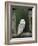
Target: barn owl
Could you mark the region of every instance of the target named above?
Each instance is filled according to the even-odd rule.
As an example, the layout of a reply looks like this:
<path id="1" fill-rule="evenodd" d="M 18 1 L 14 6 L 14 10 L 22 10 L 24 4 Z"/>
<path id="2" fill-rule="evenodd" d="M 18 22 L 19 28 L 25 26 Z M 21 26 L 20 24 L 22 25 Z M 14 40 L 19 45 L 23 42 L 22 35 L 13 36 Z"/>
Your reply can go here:
<path id="1" fill-rule="evenodd" d="M 17 33 L 18 35 L 22 33 L 24 28 L 25 28 L 25 25 L 26 23 L 24 19 L 21 19 L 19 24 L 18 27 L 18 32 Z"/>

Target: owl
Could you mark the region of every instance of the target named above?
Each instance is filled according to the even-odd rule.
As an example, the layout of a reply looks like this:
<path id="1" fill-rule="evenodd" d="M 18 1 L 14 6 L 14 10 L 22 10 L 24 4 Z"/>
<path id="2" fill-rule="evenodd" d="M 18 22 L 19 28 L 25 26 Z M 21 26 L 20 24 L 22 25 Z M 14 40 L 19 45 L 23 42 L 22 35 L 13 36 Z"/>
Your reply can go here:
<path id="1" fill-rule="evenodd" d="M 25 27 L 25 25 L 26 23 L 24 19 L 21 19 L 19 24 L 18 27 L 18 32 L 17 33 L 18 35 L 22 33 Z"/>

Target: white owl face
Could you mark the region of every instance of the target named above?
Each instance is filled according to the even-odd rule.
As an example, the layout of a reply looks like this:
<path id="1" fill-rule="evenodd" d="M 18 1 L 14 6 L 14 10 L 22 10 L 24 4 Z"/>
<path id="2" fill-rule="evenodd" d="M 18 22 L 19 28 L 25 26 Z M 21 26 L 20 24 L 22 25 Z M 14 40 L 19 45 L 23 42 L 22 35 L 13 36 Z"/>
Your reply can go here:
<path id="1" fill-rule="evenodd" d="M 24 27 L 26 23 L 24 19 L 21 19 L 20 21 L 20 25 Z"/>
<path id="2" fill-rule="evenodd" d="M 20 22 L 20 24 L 25 24 L 25 20 L 23 19 L 21 19 Z"/>

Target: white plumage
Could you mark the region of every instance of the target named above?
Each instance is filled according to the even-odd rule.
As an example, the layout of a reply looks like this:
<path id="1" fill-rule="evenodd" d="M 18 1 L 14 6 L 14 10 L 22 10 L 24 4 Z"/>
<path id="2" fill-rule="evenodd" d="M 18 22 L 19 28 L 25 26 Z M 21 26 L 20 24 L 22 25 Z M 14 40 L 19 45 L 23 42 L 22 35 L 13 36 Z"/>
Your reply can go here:
<path id="1" fill-rule="evenodd" d="M 21 19 L 19 24 L 18 27 L 18 32 L 17 33 L 18 35 L 22 33 L 24 28 L 25 28 L 25 20 L 23 19 Z"/>

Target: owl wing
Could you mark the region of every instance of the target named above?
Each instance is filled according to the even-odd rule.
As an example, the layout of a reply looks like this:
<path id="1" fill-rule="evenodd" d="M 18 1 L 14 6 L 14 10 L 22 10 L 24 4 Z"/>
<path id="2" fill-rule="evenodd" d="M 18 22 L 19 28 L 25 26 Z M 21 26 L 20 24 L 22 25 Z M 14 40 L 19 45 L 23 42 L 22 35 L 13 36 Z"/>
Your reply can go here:
<path id="1" fill-rule="evenodd" d="M 18 26 L 18 32 L 17 33 L 18 35 L 22 33 L 25 26 L 25 24 L 21 25 L 20 23 Z"/>

